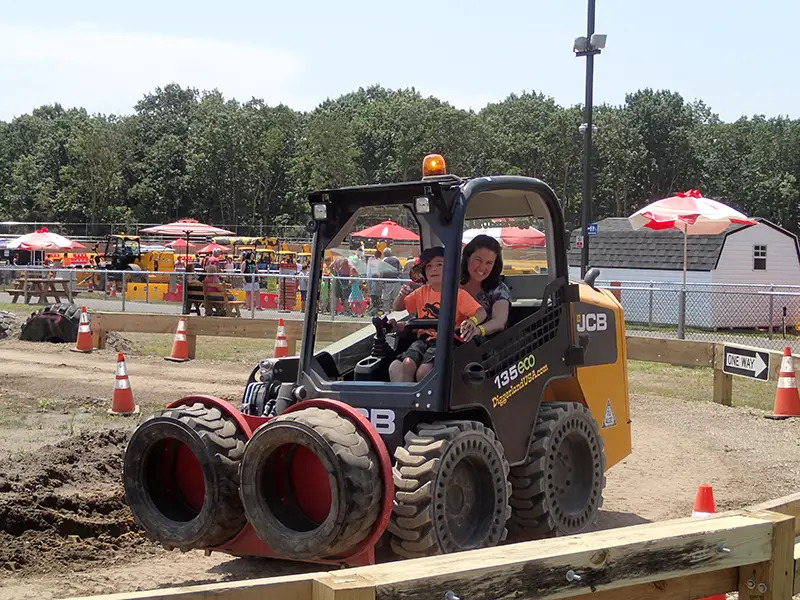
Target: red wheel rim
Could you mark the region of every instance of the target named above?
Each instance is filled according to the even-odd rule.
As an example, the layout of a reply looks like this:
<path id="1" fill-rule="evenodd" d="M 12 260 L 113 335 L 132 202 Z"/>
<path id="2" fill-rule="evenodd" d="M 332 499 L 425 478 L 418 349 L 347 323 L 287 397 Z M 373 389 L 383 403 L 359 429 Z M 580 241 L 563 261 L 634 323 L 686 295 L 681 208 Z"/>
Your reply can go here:
<path id="1" fill-rule="evenodd" d="M 199 513 L 203 507 L 205 496 L 205 481 L 201 466 L 197 458 L 191 450 L 185 444 L 178 442 L 175 460 L 175 479 L 179 490 L 189 506 L 194 510 Z"/>
<path id="2" fill-rule="evenodd" d="M 162 440 L 156 452 L 161 464 L 161 481 L 162 491 L 168 495 L 179 496 L 195 514 L 199 513 L 203 507 L 205 496 L 205 481 L 200 462 L 188 446 L 175 439 Z"/>
<path id="3" fill-rule="evenodd" d="M 270 461 L 273 469 L 269 484 L 274 498 L 283 506 L 301 512 L 309 520 L 318 525 L 324 522 L 330 512 L 332 501 L 332 493 L 328 473 L 321 461 L 310 449 L 298 444 L 284 444 L 275 450 Z"/>
<path id="4" fill-rule="evenodd" d="M 311 450 L 303 446 L 296 446 L 289 467 L 289 478 L 295 498 L 299 507 L 309 518 L 318 523 L 322 523 L 327 517 L 331 509 L 332 495 L 328 473 L 321 461 Z"/>

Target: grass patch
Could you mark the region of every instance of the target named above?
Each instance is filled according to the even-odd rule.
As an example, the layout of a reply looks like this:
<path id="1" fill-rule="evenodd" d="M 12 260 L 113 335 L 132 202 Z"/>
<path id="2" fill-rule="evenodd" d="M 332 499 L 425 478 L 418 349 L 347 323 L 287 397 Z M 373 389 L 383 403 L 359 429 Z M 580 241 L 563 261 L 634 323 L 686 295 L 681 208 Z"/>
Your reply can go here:
<path id="1" fill-rule="evenodd" d="M 713 369 L 701 367 L 678 367 L 655 362 L 637 361 L 628 361 L 628 368 L 630 391 L 635 394 L 664 396 L 693 401 L 713 401 Z M 774 403 L 776 382 L 761 382 L 733 376 L 733 405 L 753 407 L 771 411 Z"/>
<path id="2" fill-rule="evenodd" d="M 0 302 L 0 310 L 11 312 L 23 318 L 27 318 L 31 313 L 42 308 L 42 305 L 36 305 L 14 304 L 6 302 Z"/>
<path id="3" fill-rule="evenodd" d="M 207 336 L 198 336 L 196 348 L 196 359 L 251 363 L 255 364 L 262 358 L 273 356 L 274 340 Z M 170 355 L 175 334 L 122 333 L 121 335 L 135 345 L 139 354 L 163 357 Z"/>

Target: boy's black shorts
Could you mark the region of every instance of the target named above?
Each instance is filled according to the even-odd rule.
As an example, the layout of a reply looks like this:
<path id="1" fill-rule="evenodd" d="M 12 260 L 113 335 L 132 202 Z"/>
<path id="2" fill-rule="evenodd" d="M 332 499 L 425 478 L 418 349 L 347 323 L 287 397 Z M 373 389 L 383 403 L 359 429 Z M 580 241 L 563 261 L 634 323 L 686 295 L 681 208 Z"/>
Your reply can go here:
<path id="1" fill-rule="evenodd" d="M 435 350 L 436 338 L 427 338 L 425 339 L 419 339 L 413 342 L 405 352 L 398 356 L 398 360 L 402 360 L 405 358 L 411 358 L 418 366 L 422 364 L 433 363 L 435 358 Z"/>

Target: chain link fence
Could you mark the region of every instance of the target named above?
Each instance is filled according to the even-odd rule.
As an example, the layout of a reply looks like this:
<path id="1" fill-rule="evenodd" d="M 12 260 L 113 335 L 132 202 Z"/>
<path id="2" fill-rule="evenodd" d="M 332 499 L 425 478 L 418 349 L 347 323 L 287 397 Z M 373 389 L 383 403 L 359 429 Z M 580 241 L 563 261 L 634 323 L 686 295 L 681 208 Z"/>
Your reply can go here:
<path id="1" fill-rule="evenodd" d="M 0 267 L 0 303 L 12 302 L 35 305 L 52 303 L 54 296 L 40 297 L 45 288 L 69 289 L 75 302 L 97 311 L 157 312 L 177 315 L 189 311 L 183 289 L 204 278 L 202 273 L 182 272 L 120 272 L 75 268 Z M 780 349 L 788 345 L 800 353 L 800 286 L 729 284 L 687 284 L 685 294 L 685 323 L 683 338 L 697 340 L 722 341 L 767 348 Z M 260 272 L 252 275 L 255 281 L 246 281 L 243 274 L 232 270 L 215 275 L 215 279 L 227 285 L 229 301 L 235 302 L 242 318 L 303 320 L 307 275 L 299 273 Z M 682 291 L 681 283 L 654 281 L 597 281 L 597 287 L 610 289 L 623 305 L 628 334 L 652 337 L 679 337 L 680 298 Z M 318 310 L 320 320 L 343 320 L 368 323 L 372 315 L 388 312 L 405 279 L 324 276 L 322 280 Z M 64 292 L 60 301 L 69 301 Z M 29 294 L 22 293 L 27 286 Z"/>
<path id="2" fill-rule="evenodd" d="M 800 286 L 741 284 L 687 284 L 685 292 L 685 321 L 683 337 L 687 339 L 721 341 L 778 349 L 787 345 L 800 352 Z M 611 290 L 620 301 L 624 310 L 628 334 L 658 337 L 679 337 L 681 283 L 656 281 L 598 281 L 596 286 Z"/>
<path id="3" fill-rule="evenodd" d="M 0 238 L 11 238 L 32 232 L 42 227 L 46 227 L 51 231 L 75 240 L 96 240 L 101 239 L 108 235 L 124 232 L 129 235 L 138 235 L 140 229 L 160 224 L 158 223 L 85 223 L 41 222 L 16 222 L 6 221 L 0 223 Z M 276 237 L 283 241 L 310 241 L 311 237 L 304 225 L 262 225 L 221 224 L 217 226 L 234 232 L 236 236 L 247 237 Z"/>
<path id="4" fill-rule="evenodd" d="M 240 318 L 303 320 L 308 276 L 302 273 L 261 272 L 247 275 L 232 270 L 206 275 L 201 272 L 170 272 L 116 271 L 76 268 L 46 268 L 31 266 L 0 266 L 0 303 L 29 304 L 31 309 L 60 301 L 86 305 L 89 310 L 181 314 L 195 308 L 205 315 L 205 306 L 191 304 L 187 292 L 202 281 L 213 293 L 224 288 L 229 306 L 235 306 Z M 318 311 L 320 320 L 343 320 L 368 323 L 374 314 L 391 311 L 391 305 L 405 279 L 326 276 L 322 278 Z"/>

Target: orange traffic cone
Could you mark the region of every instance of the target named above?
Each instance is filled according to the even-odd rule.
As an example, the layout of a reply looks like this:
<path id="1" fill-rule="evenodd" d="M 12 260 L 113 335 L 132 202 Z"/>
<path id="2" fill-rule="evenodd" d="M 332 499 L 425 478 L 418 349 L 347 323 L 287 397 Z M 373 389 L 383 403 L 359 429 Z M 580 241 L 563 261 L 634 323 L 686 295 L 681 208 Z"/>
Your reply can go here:
<path id="1" fill-rule="evenodd" d="M 777 417 L 786 418 L 792 416 L 800 416 L 800 397 L 798 390 L 791 351 L 791 347 L 785 347 L 777 387 L 773 415 Z"/>
<path id="2" fill-rule="evenodd" d="M 715 506 L 712 486 L 704 483 L 699 486 L 697 492 L 693 510 L 692 517 L 697 518 L 707 518 L 715 513 Z"/>
<path id="3" fill-rule="evenodd" d="M 274 358 L 281 358 L 289 356 L 288 342 L 286 336 L 284 320 L 281 317 L 278 324 L 274 350 Z"/>
<path id="4" fill-rule="evenodd" d="M 107 412 L 112 415 L 120 415 L 125 416 L 139 413 L 139 408 L 134 402 L 133 394 L 128 376 L 124 357 L 122 353 L 118 353 L 115 382 L 112 399 L 112 407 Z"/>
<path id="5" fill-rule="evenodd" d="M 186 334 L 186 326 L 184 317 L 180 317 L 173 343 L 170 357 L 165 357 L 165 359 L 175 362 L 184 362 L 190 360 L 189 355 L 188 344 Z"/>
<path id="6" fill-rule="evenodd" d="M 715 506 L 712 485 L 703 483 L 698 488 L 692 513 L 692 517 L 702 519 L 711 517 L 715 512 Z M 710 596 L 699 599 L 700 600 L 726 600 L 726 594 L 721 594 Z"/>
<path id="7" fill-rule="evenodd" d="M 90 324 L 87 311 L 86 306 L 82 306 L 78 330 L 78 333 L 75 347 L 70 350 L 75 352 L 90 353 L 93 351 L 93 345 Z"/>
<path id="8" fill-rule="evenodd" d="M 109 283 L 109 297 L 116 297 L 116 284 L 112 282 L 113 283 Z"/>

